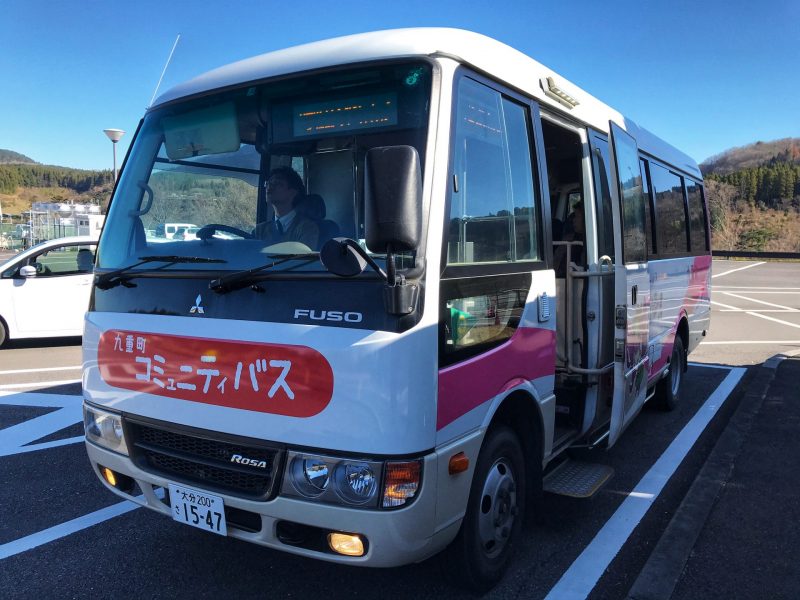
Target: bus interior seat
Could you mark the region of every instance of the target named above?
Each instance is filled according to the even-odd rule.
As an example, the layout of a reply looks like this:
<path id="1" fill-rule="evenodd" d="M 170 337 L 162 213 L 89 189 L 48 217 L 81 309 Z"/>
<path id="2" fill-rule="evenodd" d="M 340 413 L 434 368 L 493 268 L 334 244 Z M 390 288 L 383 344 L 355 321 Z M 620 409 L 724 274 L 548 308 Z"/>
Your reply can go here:
<path id="1" fill-rule="evenodd" d="M 324 219 L 334 222 L 338 227 L 337 234 L 353 238 L 356 234 L 356 219 L 354 198 L 353 153 L 349 149 L 330 152 L 322 152 L 309 155 L 306 159 L 307 190 L 310 196 L 317 194 L 324 198 L 325 215 Z M 320 239 L 326 241 L 321 234 Z"/>
<path id="2" fill-rule="evenodd" d="M 308 194 L 297 204 L 296 209 L 299 213 L 312 220 L 317 224 L 319 231 L 317 249 L 321 248 L 324 243 L 330 239 L 339 235 L 339 227 L 337 223 L 332 220 L 325 218 L 327 213 L 325 202 L 319 194 Z"/>

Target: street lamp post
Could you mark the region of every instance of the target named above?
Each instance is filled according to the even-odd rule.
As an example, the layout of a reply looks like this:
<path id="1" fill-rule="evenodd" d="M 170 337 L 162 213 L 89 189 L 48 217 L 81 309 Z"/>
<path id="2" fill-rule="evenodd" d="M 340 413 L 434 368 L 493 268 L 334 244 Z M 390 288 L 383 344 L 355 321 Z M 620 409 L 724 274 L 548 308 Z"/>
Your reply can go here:
<path id="1" fill-rule="evenodd" d="M 103 131 L 112 142 L 113 152 L 113 167 L 114 183 L 117 179 L 116 156 L 116 146 L 117 142 L 121 139 L 125 132 L 125 131 L 118 129 L 104 129 Z"/>

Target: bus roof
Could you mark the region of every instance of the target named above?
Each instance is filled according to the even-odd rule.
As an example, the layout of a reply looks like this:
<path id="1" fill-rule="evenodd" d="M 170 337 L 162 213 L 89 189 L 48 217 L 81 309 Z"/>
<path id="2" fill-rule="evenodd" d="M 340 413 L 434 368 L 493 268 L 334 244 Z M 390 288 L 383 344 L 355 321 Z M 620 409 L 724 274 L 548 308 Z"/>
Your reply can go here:
<path id="1" fill-rule="evenodd" d="M 641 150 L 696 177 L 701 177 L 697 163 L 689 156 L 675 148 L 535 60 L 503 43 L 478 33 L 450 28 L 405 28 L 357 34 L 310 43 L 275 51 L 217 68 L 172 88 L 159 97 L 153 107 L 213 90 L 284 75 L 334 66 L 377 60 L 419 56 L 446 57 L 467 65 L 533 97 L 542 105 L 575 118 L 600 131 L 608 132 L 610 119 L 635 136 Z M 580 103 L 568 111 L 560 102 L 546 95 L 540 83 L 551 76 L 559 88 Z"/>

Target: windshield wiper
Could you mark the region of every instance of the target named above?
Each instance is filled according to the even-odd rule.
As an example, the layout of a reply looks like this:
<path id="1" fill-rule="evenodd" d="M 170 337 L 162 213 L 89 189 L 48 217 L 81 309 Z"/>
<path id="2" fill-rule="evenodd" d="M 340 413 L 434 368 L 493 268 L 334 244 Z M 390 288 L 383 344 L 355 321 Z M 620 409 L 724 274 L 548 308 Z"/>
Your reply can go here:
<path id="1" fill-rule="evenodd" d="M 319 252 L 284 255 L 267 255 L 271 258 L 276 258 L 280 257 L 280 259 L 249 269 L 235 272 L 221 277 L 210 282 L 209 289 L 219 294 L 223 294 L 246 287 L 252 284 L 264 271 L 268 271 L 276 266 L 292 260 L 301 260 L 300 266 L 319 260 Z"/>
<path id="2" fill-rule="evenodd" d="M 104 290 L 110 289 L 120 284 L 127 285 L 134 285 L 124 283 L 129 279 L 135 276 L 141 272 L 133 270 L 137 267 L 152 262 L 162 262 L 167 263 L 160 267 L 162 269 L 172 264 L 181 263 L 225 263 L 225 260 L 200 257 L 169 255 L 161 255 L 159 256 L 153 256 L 139 257 L 140 261 L 131 265 L 105 273 L 97 275 L 95 279 L 95 287 Z"/>

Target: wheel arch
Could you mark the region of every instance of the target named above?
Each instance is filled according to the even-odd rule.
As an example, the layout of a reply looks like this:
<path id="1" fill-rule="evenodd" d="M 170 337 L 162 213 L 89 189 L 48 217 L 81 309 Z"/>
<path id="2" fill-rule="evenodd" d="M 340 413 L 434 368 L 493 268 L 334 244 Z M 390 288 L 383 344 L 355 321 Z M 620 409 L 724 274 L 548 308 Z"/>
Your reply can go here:
<path id="1" fill-rule="evenodd" d="M 676 337 L 680 337 L 682 344 L 683 342 L 684 358 L 684 372 L 686 371 L 688 362 L 689 334 L 688 315 L 684 312 L 680 316 L 676 333 Z"/>
<path id="2" fill-rule="evenodd" d="M 528 483 L 529 498 L 536 498 L 541 492 L 541 475 L 544 450 L 544 439 L 543 420 L 540 406 L 533 394 L 524 389 L 517 389 L 508 394 L 501 402 L 493 415 L 489 424 L 489 429 L 497 425 L 504 425 L 513 430 L 521 444 L 529 476 L 527 479 Z"/>
<path id="3" fill-rule="evenodd" d="M 4 345 L 12 338 L 11 331 L 9 327 L 8 323 L 0 313 L 0 347 Z M 2 336 L 2 331 L 6 332 L 5 333 L 5 337 Z"/>

